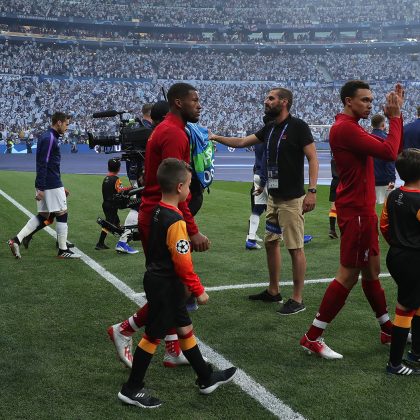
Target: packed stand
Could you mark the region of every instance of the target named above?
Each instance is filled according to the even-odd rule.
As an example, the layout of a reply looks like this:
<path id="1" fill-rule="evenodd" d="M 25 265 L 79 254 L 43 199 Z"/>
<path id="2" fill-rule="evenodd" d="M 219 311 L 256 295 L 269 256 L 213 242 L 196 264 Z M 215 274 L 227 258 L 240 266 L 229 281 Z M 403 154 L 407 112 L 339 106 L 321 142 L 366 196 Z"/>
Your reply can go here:
<path id="1" fill-rule="evenodd" d="M 139 0 L 92 0 L 88 1 L 74 0 L 3 0 L 0 6 L 0 12 L 5 12 L 50 17 L 76 17 L 80 18 L 119 21 L 136 19 L 140 21 L 171 24 L 207 24 L 262 23 L 285 23 L 289 26 L 296 26 L 309 25 L 320 23 L 411 22 L 420 21 L 420 8 L 417 0 L 401 0 L 397 8 L 392 0 L 375 1 L 368 4 L 363 0 L 358 0 L 348 3 L 344 3 L 338 0 L 319 0 L 315 6 L 311 0 L 301 0 L 294 2 L 292 8 L 289 1 L 283 0 L 275 1 L 265 0 L 252 3 L 254 7 L 249 7 L 249 2 L 244 0 L 231 2 L 207 1 L 198 6 L 196 2 L 188 1 L 150 1 L 146 3 Z"/>
<path id="2" fill-rule="evenodd" d="M 2 76 L 0 87 L 0 103 L 2 110 L 0 123 L 8 133 L 19 133 L 23 128 L 37 134 L 48 126 L 49 116 L 56 109 L 64 109 L 71 114 L 82 139 L 86 139 L 86 131 L 105 132 L 109 134 L 115 133 L 118 122 L 118 118 L 109 118 L 101 120 L 92 119 L 93 112 L 111 109 L 132 111 L 130 116 L 139 115 L 142 104 L 160 99 L 162 85 L 167 89 L 173 81 L 168 80 L 155 83 L 125 82 L 114 83 L 96 80 L 85 81 L 48 79 L 41 82 L 37 77 L 19 77 Z M 273 83 L 239 82 L 193 82 L 199 91 L 203 108 L 201 122 L 216 132 L 228 135 L 234 135 L 245 130 L 249 133 L 255 132 L 262 124 L 264 94 L 273 87 Z M 296 83 L 292 88 L 295 96 L 292 113 L 313 125 L 332 124 L 335 115 L 341 108 L 338 89 L 323 87 L 309 87 Z M 405 121 L 412 121 L 415 117 L 415 108 L 420 102 L 420 91 L 417 86 L 408 85 L 404 110 Z M 380 112 L 385 93 L 391 88 L 391 84 L 383 84 L 372 87 L 375 99 L 373 113 Z M 321 136 L 315 135 L 317 140 L 326 140 Z"/>
<path id="3" fill-rule="evenodd" d="M 213 51 L 183 51 L 157 50 L 144 52 L 110 48 L 95 49 L 79 46 L 61 47 L 27 42 L 22 44 L 0 43 L 0 53 L 3 58 L 0 64 L 0 74 L 29 75 L 52 75 L 70 77 L 82 77 L 112 79 L 148 79 L 234 81 L 275 81 L 279 83 L 325 83 L 330 81 L 356 78 L 374 81 L 393 81 L 397 75 L 400 80 L 414 80 L 419 78 L 419 63 L 411 60 L 411 54 L 384 52 L 369 54 L 347 54 L 341 53 L 309 54 L 278 52 L 271 54 L 256 52 L 249 53 L 243 52 L 222 53 Z"/>

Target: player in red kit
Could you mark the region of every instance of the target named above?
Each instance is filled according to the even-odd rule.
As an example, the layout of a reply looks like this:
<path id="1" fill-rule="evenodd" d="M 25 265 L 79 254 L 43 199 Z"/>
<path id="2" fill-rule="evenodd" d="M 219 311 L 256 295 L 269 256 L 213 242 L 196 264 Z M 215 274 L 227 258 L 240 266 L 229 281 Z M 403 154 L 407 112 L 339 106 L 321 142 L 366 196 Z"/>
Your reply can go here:
<path id="1" fill-rule="evenodd" d="M 321 336 L 328 325 L 342 309 L 351 290 L 357 282 L 360 272 L 362 279 L 362 287 L 366 297 L 375 314 L 381 329 L 380 339 L 383 344 L 390 344 L 392 324 L 389 318 L 384 291 L 379 280 L 380 267 L 378 233 L 378 220 L 375 209 L 375 183 L 373 157 L 389 161 L 395 160 L 402 147 L 402 125 L 401 108 L 403 103 L 404 91 L 401 85 L 397 84 L 394 90 L 387 95 L 384 111 L 389 120 L 389 132 L 386 141 L 368 133 L 358 124 L 359 120 L 368 118 L 372 108 L 373 97 L 369 85 L 361 80 L 348 81 L 342 88 L 340 95 L 344 107 L 343 112 L 337 115 L 330 132 L 330 143 L 332 152 L 335 158 L 340 182 L 337 188 L 336 201 L 338 224 L 341 233 L 339 269 L 335 279 L 328 286 L 317 314 L 310 328 L 300 341 L 301 346 L 306 350 L 327 359 L 342 359 L 342 355 L 334 351 L 325 344 Z"/>
<path id="2" fill-rule="evenodd" d="M 170 110 L 166 115 L 164 119 L 154 130 L 147 143 L 146 149 L 145 160 L 144 189 L 142 193 L 142 200 L 139 213 L 139 227 L 143 248 L 147 253 L 150 227 L 154 210 L 159 203 L 162 195 L 157 178 L 157 170 L 161 162 L 167 158 L 175 158 L 190 164 L 190 144 L 185 129 L 187 122 L 198 122 L 200 115 L 201 107 L 198 93 L 194 86 L 186 83 L 176 83 L 170 87 L 167 94 Z M 121 323 L 109 327 L 108 332 L 116 347 L 119 357 L 129 368 L 132 364 L 132 355 L 131 351 L 132 343 L 131 336 L 146 324 L 148 313 L 148 305 L 146 304 L 130 317 Z M 208 250 L 210 245 L 208 238 L 199 231 L 188 205 L 191 198 L 191 193 L 185 202 L 180 202 L 179 207 L 185 221 L 193 251 L 200 252 Z M 164 366 L 171 367 L 188 364 L 188 360 L 183 355 L 180 349 L 175 329 L 171 329 L 165 338 L 165 347 Z"/>

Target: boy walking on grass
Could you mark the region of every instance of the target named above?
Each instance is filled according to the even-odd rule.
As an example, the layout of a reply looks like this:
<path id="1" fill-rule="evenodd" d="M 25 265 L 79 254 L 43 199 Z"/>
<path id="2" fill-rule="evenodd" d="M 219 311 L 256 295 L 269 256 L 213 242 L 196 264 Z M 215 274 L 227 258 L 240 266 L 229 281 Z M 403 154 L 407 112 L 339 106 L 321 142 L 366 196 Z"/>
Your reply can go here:
<path id="1" fill-rule="evenodd" d="M 186 287 L 197 299 L 199 305 L 207 304 L 209 298 L 198 276 L 194 271 L 191 256 L 189 239 L 186 228 L 186 224 L 178 207 L 179 203 L 185 201 L 188 195 L 191 178 L 191 168 L 183 161 L 173 158 L 167 158 L 161 162 L 156 176 L 162 192 L 162 198 L 155 210 L 151 222 L 150 233 L 146 255 L 146 271 L 143 281 L 144 288 L 149 306 L 148 318 L 145 328 L 145 333 L 134 353 L 132 369 L 128 380 L 123 386 L 118 395 L 119 399 L 125 403 L 145 408 L 153 408 L 161 406 L 161 401 L 151 395 L 144 387 L 144 377 L 157 347 L 169 328 L 176 327 L 181 350 L 198 376 L 196 383 L 203 394 L 210 394 L 220 385 L 231 381 L 236 371 L 235 367 L 213 372 L 212 368 L 204 361 L 194 336 L 192 323 L 186 308 Z"/>
<path id="2" fill-rule="evenodd" d="M 420 149 L 406 149 L 397 158 L 396 167 L 401 179 L 405 182 L 404 186 L 392 191 L 387 198 L 381 215 L 380 226 L 383 235 L 390 246 L 386 261 L 389 271 L 397 285 L 398 293 L 395 317 L 392 329 L 392 335 L 389 361 L 386 368 L 387 373 L 397 375 L 420 375 L 420 269 L 418 263 L 420 259 Z M 403 354 L 411 326 L 412 332 L 412 346 L 403 362 Z"/>

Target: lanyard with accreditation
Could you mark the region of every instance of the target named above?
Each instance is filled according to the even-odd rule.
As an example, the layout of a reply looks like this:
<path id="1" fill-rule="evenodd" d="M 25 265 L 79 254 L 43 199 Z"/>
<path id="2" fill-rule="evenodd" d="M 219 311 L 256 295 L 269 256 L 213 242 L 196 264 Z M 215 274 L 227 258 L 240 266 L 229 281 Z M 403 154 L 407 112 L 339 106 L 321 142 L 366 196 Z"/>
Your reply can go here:
<path id="1" fill-rule="evenodd" d="M 269 149 L 272 136 L 274 130 L 274 126 L 270 133 L 267 143 L 266 149 L 267 169 L 268 181 L 267 185 L 268 189 L 277 189 L 279 185 L 278 162 L 279 148 L 283 137 L 289 124 L 286 124 L 283 129 L 279 137 L 277 142 L 276 157 L 275 165 L 270 164 L 269 157 Z"/>

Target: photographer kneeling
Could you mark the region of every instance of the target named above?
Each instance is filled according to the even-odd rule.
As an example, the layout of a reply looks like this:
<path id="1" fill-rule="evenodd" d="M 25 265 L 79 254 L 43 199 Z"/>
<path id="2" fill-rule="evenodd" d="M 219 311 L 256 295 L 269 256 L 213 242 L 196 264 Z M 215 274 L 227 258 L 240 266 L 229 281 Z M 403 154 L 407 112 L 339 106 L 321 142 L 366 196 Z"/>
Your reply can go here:
<path id="1" fill-rule="evenodd" d="M 114 225 L 119 226 L 120 222 L 118 215 L 118 207 L 119 209 L 118 201 L 116 201 L 114 195 L 131 189 L 131 187 L 124 188 L 118 175 L 121 164 L 119 159 L 113 158 L 108 161 L 108 174 L 104 179 L 102 185 L 102 190 L 103 200 L 102 207 L 105 215 L 106 221 Z M 139 252 L 139 251 L 132 248 L 128 245 L 128 237 L 132 230 L 126 229 L 119 239 L 115 249 L 118 252 L 122 253 L 135 254 Z M 110 249 L 104 242 L 108 232 L 104 229 L 102 229 L 99 240 L 95 247 L 96 250 Z"/>

